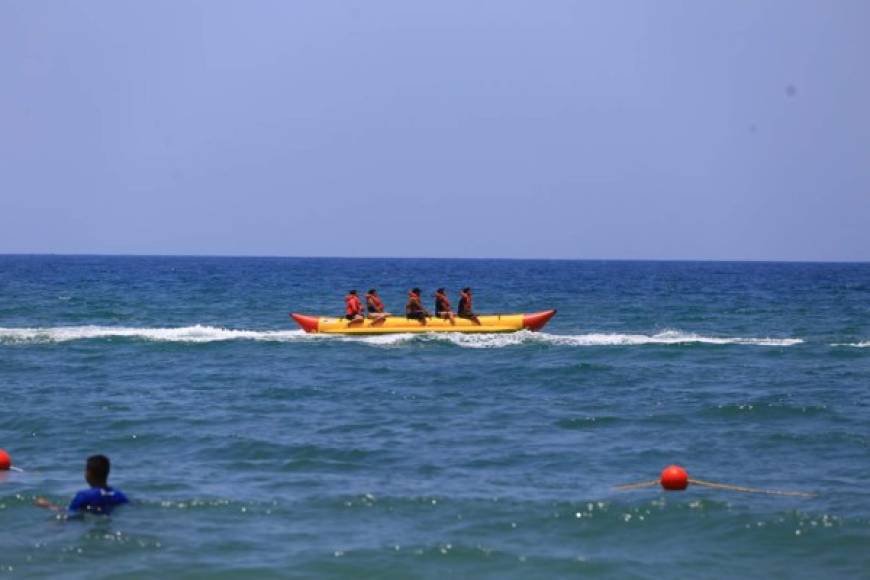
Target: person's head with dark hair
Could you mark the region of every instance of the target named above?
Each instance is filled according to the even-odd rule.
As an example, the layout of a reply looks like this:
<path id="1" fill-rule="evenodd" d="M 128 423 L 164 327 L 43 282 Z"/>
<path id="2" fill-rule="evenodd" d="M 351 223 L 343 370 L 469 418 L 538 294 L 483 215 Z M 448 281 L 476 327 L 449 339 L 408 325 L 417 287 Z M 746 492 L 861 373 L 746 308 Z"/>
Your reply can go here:
<path id="1" fill-rule="evenodd" d="M 88 457 L 85 470 L 85 478 L 89 485 L 93 487 L 106 487 L 108 478 L 110 471 L 110 462 L 107 456 L 99 454 Z"/>
<path id="2" fill-rule="evenodd" d="M 462 289 L 462 292 L 466 293 L 470 293 L 471 292 L 471 288 L 470 287 L 466 287 Z"/>
<path id="3" fill-rule="evenodd" d="M 444 294 L 445 292 L 445 288 L 441 287 L 436 290 L 436 293 L 440 294 Z"/>
<path id="4" fill-rule="evenodd" d="M 411 290 L 411 292 L 414 294 L 418 296 L 422 293 L 421 292 L 420 288 L 416 287 Z"/>
<path id="5" fill-rule="evenodd" d="M 351 289 L 349 292 L 349 294 L 353 295 L 357 295 L 357 290 L 355 289 Z"/>
<path id="6" fill-rule="evenodd" d="M 377 295 L 376 289 L 373 288 L 368 290 L 368 294 L 375 295 Z"/>

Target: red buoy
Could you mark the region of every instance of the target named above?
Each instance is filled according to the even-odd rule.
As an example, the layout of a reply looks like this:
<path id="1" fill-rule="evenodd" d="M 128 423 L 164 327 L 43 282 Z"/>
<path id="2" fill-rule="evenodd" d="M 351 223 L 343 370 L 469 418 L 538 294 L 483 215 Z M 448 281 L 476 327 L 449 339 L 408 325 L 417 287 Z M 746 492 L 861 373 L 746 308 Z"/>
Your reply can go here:
<path id="1" fill-rule="evenodd" d="M 660 481 L 661 485 L 664 489 L 674 491 L 685 490 L 688 485 L 688 475 L 686 471 L 683 467 L 676 465 L 670 465 L 663 470 L 661 474 Z"/>
<path id="2" fill-rule="evenodd" d="M 12 464 L 10 455 L 3 449 L 0 449 L 0 471 L 5 471 L 10 469 Z"/>

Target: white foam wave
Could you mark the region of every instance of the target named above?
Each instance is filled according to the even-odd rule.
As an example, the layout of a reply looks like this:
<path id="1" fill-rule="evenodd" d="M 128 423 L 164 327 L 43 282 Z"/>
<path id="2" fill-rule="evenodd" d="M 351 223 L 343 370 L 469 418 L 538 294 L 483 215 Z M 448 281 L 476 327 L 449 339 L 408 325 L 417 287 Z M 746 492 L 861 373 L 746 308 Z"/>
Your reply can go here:
<path id="1" fill-rule="evenodd" d="M 600 346 L 620 346 L 659 345 L 698 343 L 720 345 L 791 346 L 804 342 L 800 338 L 753 338 L 731 337 L 710 337 L 676 331 L 667 331 L 651 335 L 638 334 L 596 333 L 573 335 L 558 335 L 538 332 L 522 331 L 510 334 L 432 334 L 426 336 L 431 340 L 447 340 L 459 346 L 470 348 L 495 348 L 534 343 L 558 346 L 575 346 L 579 347 Z"/>
<path id="2" fill-rule="evenodd" d="M 0 343 L 5 342 L 64 342 L 91 339 L 132 338 L 152 341 L 175 342 L 191 342 L 198 343 L 235 340 L 288 341 L 304 339 L 307 335 L 301 330 L 266 331 L 236 330 L 202 325 L 173 328 L 145 328 L 125 327 L 79 326 L 43 328 L 0 328 Z"/>
<path id="3" fill-rule="evenodd" d="M 241 340 L 285 342 L 319 340 L 361 343 L 377 347 L 393 347 L 414 341 L 450 343 L 463 348 L 499 348 L 529 344 L 584 347 L 599 346 L 625 346 L 683 344 L 696 343 L 720 345 L 790 346 L 804 342 L 798 338 L 768 338 L 712 337 L 670 330 L 651 335 L 638 334 L 598 333 L 571 335 L 561 335 L 523 331 L 507 334 L 465 334 L 461 333 L 393 334 L 362 336 L 307 334 L 300 330 L 241 330 L 199 325 L 174 328 L 152 328 L 85 326 L 38 328 L 0 328 L 0 343 L 41 343 L 96 339 L 129 338 L 151 341 L 200 343 Z M 870 346 L 869 342 L 855 346 Z"/>
<path id="4" fill-rule="evenodd" d="M 870 348 L 870 341 L 863 341 L 856 343 L 834 343 L 829 346 L 835 347 L 842 347 L 865 348 Z"/>

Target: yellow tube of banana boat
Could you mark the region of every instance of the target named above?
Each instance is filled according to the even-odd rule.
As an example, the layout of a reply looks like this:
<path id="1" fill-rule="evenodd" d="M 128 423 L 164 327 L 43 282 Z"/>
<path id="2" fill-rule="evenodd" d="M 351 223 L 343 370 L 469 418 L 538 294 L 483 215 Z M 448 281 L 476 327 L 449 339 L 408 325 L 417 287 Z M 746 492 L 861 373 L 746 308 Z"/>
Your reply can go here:
<path id="1" fill-rule="evenodd" d="M 478 321 L 457 317 L 453 321 L 434 317 L 426 319 L 425 323 L 415 319 L 409 319 L 403 316 L 393 316 L 380 320 L 369 319 L 353 321 L 342 318 L 303 315 L 298 313 L 289 314 L 307 333 L 340 334 L 352 335 L 357 334 L 420 333 L 435 332 L 490 333 L 514 332 L 521 330 L 539 331 L 556 313 L 556 309 L 529 314 L 508 314 L 478 315 Z"/>

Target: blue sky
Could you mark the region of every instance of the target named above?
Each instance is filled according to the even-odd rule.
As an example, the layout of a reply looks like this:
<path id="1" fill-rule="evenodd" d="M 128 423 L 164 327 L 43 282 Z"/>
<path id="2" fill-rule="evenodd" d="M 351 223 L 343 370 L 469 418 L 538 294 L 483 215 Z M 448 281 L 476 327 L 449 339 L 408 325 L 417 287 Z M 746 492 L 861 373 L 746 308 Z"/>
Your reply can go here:
<path id="1" fill-rule="evenodd" d="M 284 2 L 150 1 L 39 2 L 0 0 L 0 253 L 115 253 L 337 256 L 702 259 L 870 260 L 870 3 L 862 0 L 533 2 L 497 1 Z"/>

